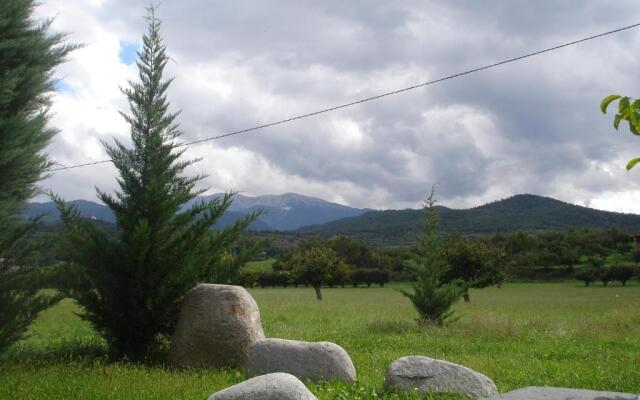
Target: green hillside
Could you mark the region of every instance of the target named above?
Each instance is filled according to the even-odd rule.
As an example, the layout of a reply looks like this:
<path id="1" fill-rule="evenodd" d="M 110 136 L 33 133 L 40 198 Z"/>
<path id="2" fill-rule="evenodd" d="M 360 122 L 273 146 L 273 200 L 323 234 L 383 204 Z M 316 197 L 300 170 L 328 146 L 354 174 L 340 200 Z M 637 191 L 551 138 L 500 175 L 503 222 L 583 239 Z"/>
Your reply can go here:
<path id="1" fill-rule="evenodd" d="M 614 227 L 625 230 L 640 230 L 640 215 L 608 212 L 570 204 L 550 198 L 526 194 L 522 194 L 474 208 L 460 210 L 438 207 L 441 218 L 441 228 L 443 233 L 456 232 L 467 235 L 499 232 L 557 230 L 576 228 L 610 228 Z M 341 234 L 368 241 L 389 244 L 411 243 L 422 228 L 422 210 L 389 210 L 368 212 L 360 216 L 342 219 L 325 224 L 301 228 L 298 232 L 326 237 Z"/>

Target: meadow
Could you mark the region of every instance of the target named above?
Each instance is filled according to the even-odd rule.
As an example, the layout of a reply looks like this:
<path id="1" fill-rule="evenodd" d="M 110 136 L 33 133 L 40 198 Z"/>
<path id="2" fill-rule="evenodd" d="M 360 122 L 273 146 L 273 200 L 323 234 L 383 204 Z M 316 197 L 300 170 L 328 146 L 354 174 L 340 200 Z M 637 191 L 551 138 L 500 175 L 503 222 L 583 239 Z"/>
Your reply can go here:
<path id="1" fill-rule="evenodd" d="M 407 355 L 424 355 L 459 363 L 485 374 L 493 379 L 501 392 L 532 385 L 560 386 L 629 392 L 640 391 L 640 287 L 636 281 L 624 287 L 618 286 L 585 288 L 580 282 L 511 284 L 471 292 L 472 303 L 458 303 L 455 308 L 459 319 L 444 327 L 419 327 L 414 320 L 416 315 L 409 301 L 392 287 L 323 289 L 324 301 L 316 302 L 313 289 L 251 289 L 260 309 L 266 336 L 313 341 L 332 341 L 344 347 L 352 357 L 358 373 L 358 384 L 307 384 L 319 399 L 338 399 L 411 398 L 416 397 L 383 394 L 383 379 L 386 368 L 396 358 Z M 243 380 L 245 375 L 239 370 L 175 370 L 156 361 L 144 365 L 124 362 L 112 363 L 106 361 L 104 344 L 93 330 L 75 314 L 78 310 L 74 304 L 67 300 L 39 316 L 30 329 L 31 337 L 13 346 L 0 360 L 0 399 L 205 399 L 209 394 Z M 433 396 L 438 399 L 456 399 L 461 397 L 445 396 Z"/>

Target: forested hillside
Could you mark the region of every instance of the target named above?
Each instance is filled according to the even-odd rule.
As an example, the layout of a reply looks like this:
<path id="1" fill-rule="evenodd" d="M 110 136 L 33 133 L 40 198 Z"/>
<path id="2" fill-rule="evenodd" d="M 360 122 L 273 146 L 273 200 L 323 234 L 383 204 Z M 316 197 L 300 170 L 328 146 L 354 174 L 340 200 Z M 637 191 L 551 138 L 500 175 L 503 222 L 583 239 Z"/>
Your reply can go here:
<path id="1" fill-rule="evenodd" d="M 640 230 L 640 215 L 608 212 L 570 204 L 550 198 L 526 194 L 522 194 L 474 208 L 459 210 L 438 206 L 442 233 L 458 232 L 467 235 L 501 232 L 555 230 L 575 228 L 610 228 L 614 227 L 625 230 Z M 346 235 L 359 239 L 388 244 L 399 244 L 412 242 L 422 229 L 422 210 L 389 210 L 368 212 L 360 216 L 339 220 L 322 225 L 300 228 L 299 233 L 319 235 L 324 238 L 339 234 Z"/>

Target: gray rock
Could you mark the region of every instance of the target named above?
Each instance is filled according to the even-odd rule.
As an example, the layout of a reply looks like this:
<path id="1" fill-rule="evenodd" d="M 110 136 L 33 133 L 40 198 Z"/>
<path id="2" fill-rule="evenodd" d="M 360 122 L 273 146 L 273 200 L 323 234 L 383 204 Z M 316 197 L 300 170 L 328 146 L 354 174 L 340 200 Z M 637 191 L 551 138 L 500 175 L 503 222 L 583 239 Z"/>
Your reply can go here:
<path id="1" fill-rule="evenodd" d="M 498 394 L 497 388 L 491 379 L 481 374 L 463 366 L 449 362 L 420 356 L 411 356 L 398 359 L 390 365 L 386 373 L 385 386 L 388 391 L 411 391 L 416 390 L 421 393 L 430 392 L 438 392 L 457 393 L 476 398 L 488 397 Z"/>
<path id="2" fill-rule="evenodd" d="M 492 397 L 486 400 L 637 400 L 637 395 L 612 392 L 605 392 L 586 390 L 564 388 L 544 387 L 528 387 Z"/>
<path id="3" fill-rule="evenodd" d="M 175 333 L 173 337 L 168 360 L 174 365 L 181 367 L 243 367 L 248 356 L 249 349 L 255 341 L 264 338 L 258 306 L 252 297 L 244 288 L 237 286 L 206 284 L 199 284 L 185 295 Z"/>
<path id="4" fill-rule="evenodd" d="M 294 376 L 284 373 L 273 373 L 252 378 L 243 382 L 215 393 L 210 396 L 207 400 L 316 400 L 316 398 L 306 387 L 301 381 Z"/>
<path id="5" fill-rule="evenodd" d="M 270 338 L 256 341 L 250 349 L 246 370 L 248 376 L 253 376 L 276 372 L 285 372 L 293 375 L 301 379 L 306 379 L 314 381 L 326 381 L 337 380 L 352 382 L 356 380 L 356 372 L 353 364 L 348 354 L 342 347 L 330 342 L 309 342 Z"/>

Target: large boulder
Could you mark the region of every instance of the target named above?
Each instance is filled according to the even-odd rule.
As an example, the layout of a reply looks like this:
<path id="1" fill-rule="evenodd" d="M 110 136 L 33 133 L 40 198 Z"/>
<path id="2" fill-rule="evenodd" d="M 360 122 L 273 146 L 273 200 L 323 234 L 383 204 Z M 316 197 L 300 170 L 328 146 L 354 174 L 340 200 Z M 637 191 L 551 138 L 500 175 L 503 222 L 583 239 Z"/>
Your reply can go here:
<path id="1" fill-rule="evenodd" d="M 301 381 L 294 376 L 284 373 L 273 373 L 252 378 L 211 395 L 207 400 L 311 400 L 316 400 L 316 398 L 306 387 Z"/>
<path id="2" fill-rule="evenodd" d="M 356 380 L 356 372 L 353 364 L 348 354 L 342 347 L 330 342 L 309 342 L 270 338 L 256 341 L 250 349 L 246 368 L 247 376 L 253 376 L 276 372 L 285 372 L 293 375 L 301 379 L 306 379 L 314 381 L 326 381 L 337 380 L 352 382 Z"/>
<path id="3" fill-rule="evenodd" d="M 388 391 L 412 391 L 416 390 L 421 393 L 432 392 L 459 393 L 474 398 L 482 398 L 497 395 L 498 391 L 492 380 L 481 374 L 463 366 L 449 362 L 421 356 L 407 356 L 394 361 L 387 370 L 385 380 L 385 386 Z"/>
<path id="4" fill-rule="evenodd" d="M 637 395 L 614 392 L 606 392 L 566 388 L 544 387 L 529 387 L 516 390 L 500 395 L 494 396 L 486 400 L 637 400 Z"/>
<path id="5" fill-rule="evenodd" d="M 199 284 L 185 295 L 170 350 L 169 359 L 172 364 L 181 367 L 243 367 L 247 359 L 249 349 L 255 341 L 264 338 L 258 306 L 252 297 L 244 288 L 237 286 L 210 284 Z"/>

